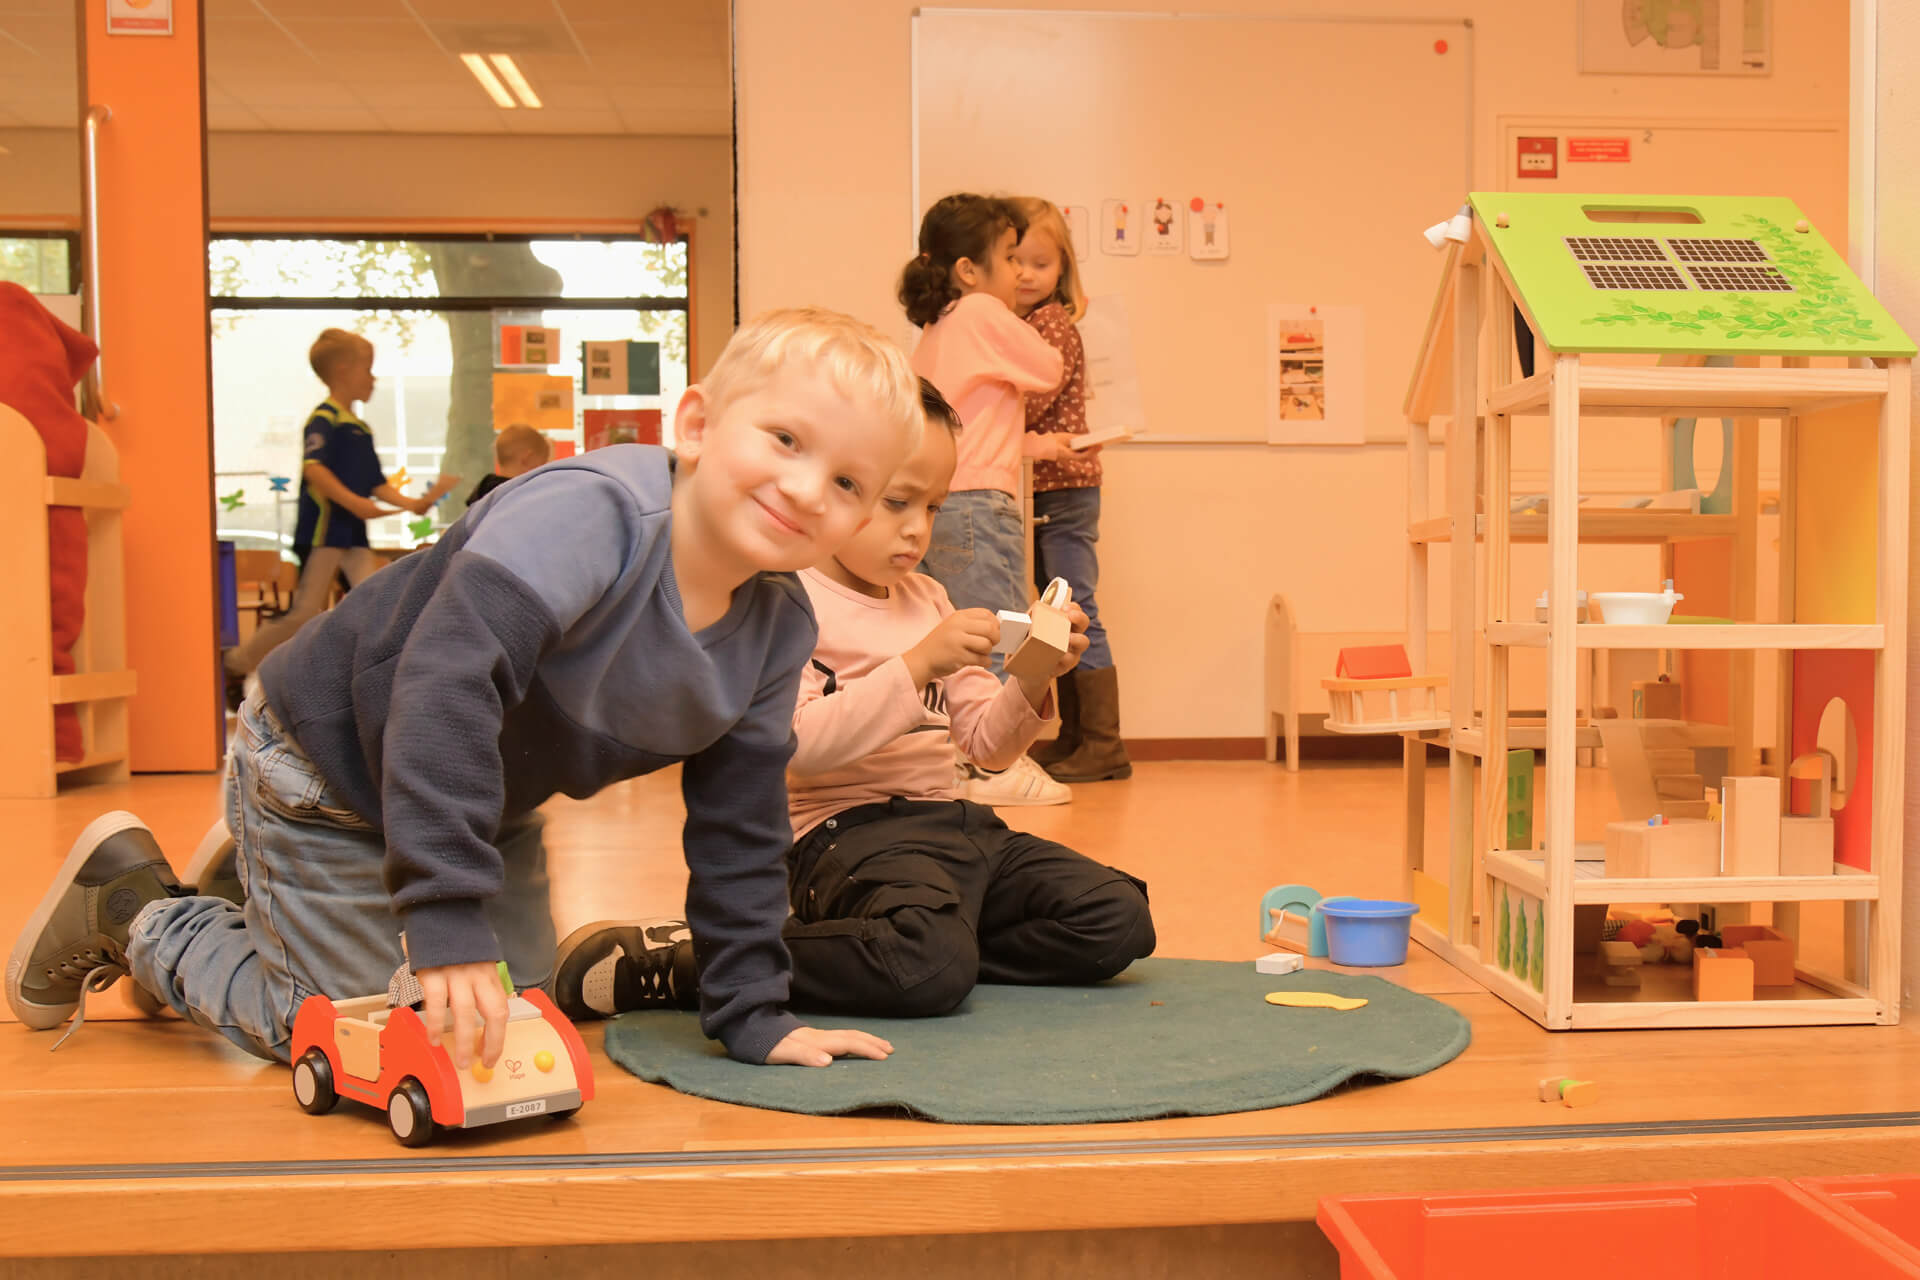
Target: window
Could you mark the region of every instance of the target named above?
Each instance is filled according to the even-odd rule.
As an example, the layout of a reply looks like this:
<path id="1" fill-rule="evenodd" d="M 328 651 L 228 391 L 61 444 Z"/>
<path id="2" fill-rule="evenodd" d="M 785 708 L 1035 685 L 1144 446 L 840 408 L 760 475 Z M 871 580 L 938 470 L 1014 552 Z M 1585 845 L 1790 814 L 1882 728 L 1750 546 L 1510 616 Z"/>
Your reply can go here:
<path id="1" fill-rule="evenodd" d="M 0 231 L 0 280 L 20 284 L 32 293 L 46 295 L 71 295 L 78 291 L 80 257 L 77 233 L 70 232 Z"/>
<path id="2" fill-rule="evenodd" d="M 360 333 L 375 344 L 375 394 L 361 409 L 389 477 L 407 476 L 406 493 L 419 494 L 438 473 L 457 473 L 462 481 L 436 511 L 434 529 L 458 516 L 466 495 L 492 467 L 493 373 L 508 370 L 498 364 L 500 325 L 536 325 L 560 330 L 561 343 L 545 373 L 573 382 L 573 429 L 549 432 L 558 454 L 579 446 L 581 414 L 594 408 L 672 408 L 688 381 L 689 258 L 687 241 L 653 244 L 636 237 L 477 236 L 418 239 L 264 235 L 219 237 L 209 244 L 217 515 L 220 536 L 258 545 L 289 545 L 295 521 L 303 425 L 326 393 L 307 365 L 307 350 L 322 328 L 337 327 Z M 582 341 L 646 340 L 660 344 L 661 386 L 657 396 L 586 397 L 579 392 Z M 402 516 L 379 521 L 369 529 L 376 546 L 406 546 L 433 532 Z"/>

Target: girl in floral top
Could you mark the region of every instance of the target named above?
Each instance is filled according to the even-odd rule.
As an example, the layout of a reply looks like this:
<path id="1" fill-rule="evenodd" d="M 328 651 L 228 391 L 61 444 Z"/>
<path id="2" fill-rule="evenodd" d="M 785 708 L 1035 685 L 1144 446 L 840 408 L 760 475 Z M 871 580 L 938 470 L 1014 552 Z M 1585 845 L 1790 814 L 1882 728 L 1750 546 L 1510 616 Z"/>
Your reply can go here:
<path id="1" fill-rule="evenodd" d="M 1129 777 L 1132 769 L 1120 736 L 1117 678 L 1112 655 L 1096 604 L 1098 530 L 1102 473 L 1098 446 L 1034 462 L 1034 570 L 1037 584 L 1064 577 L 1072 588 L 1072 600 L 1087 613 L 1089 646 L 1078 668 L 1060 679 L 1061 731 L 1055 742 L 1030 753 L 1058 781 L 1076 783 Z M 1085 313 L 1086 304 L 1066 223 L 1056 205 L 1026 197 L 1012 201 L 1029 226 L 1014 252 L 1020 268 L 1013 309 L 1063 356 L 1064 375 L 1059 387 L 1026 395 L 1026 431 L 1050 439 L 1087 434 L 1085 355 L 1075 322 Z"/>

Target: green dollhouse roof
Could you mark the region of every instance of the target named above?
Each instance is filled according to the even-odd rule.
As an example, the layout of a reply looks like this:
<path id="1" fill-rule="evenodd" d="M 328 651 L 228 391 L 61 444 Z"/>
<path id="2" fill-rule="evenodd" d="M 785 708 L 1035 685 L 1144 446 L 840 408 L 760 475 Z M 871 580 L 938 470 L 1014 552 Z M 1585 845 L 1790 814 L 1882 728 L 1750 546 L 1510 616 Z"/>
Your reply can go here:
<path id="1" fill-rule="evenodd" d="M 1902 357 L 1916 354 L 1914 344 L 1791 200 L 1777 197 L 1610 195 L 1478 191 L 1470 196 L 1479 233 L 1503 269 L 1545 346 L 1556 352 Z"/>

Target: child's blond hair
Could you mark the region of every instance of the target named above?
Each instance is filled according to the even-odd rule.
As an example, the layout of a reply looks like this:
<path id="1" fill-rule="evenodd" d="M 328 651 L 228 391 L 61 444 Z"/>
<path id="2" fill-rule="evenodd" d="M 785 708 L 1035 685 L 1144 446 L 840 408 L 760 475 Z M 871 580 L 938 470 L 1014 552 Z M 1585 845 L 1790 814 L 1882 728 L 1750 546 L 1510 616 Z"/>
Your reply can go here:
<path id="1" fill-rule="evenodd" d="M 331 383 L 343 360 L 350 357 L 365 354 L 370 360 L 373 350 L 372 342 L 360 335 L 337 328 L 326 328 L 318 337 L 309 350 L 309 362 L 314 374 L 324 382 Z"/>
<path id="2" fill-rule="evenodd" d="M 515 423 L 504 428 L 495 435 L 493 450 L 496 467 L 503 468 L 516 463 L 524 463 L 523 471 L 547 464 L 551 457 L 551 445 L 546 435 L 527 424 Z"/>
<path id="3" fill-rule="evenodd" d="M 919 381 L 902 350 L 872 327 L 849 316 L 823 308 L 805 307 L 764 312 L 736 331 L 701 384 L 710 414 L 717 417 L 727 403 L 762 386 L 785 364 L 797 362 L 817 367 L 842 395 L 875 403 L 885 417 L 904 432 L 911 446 L 917 448 L 923 421 Z"/>
<path id="4" fill-rule="evenodd" d="M 1058 301 L 1076 322 L 1086 314 L 1087 298 L 1081 282 L 1073 244 L 1066 220 L 1056 205 L 1048 201 L 1032 197 L 1015 197 L 1011 201 L 1027 221 L 1026 237 L 1041 231 L 1053 238 L 1061 256 L 1061 268 L 1054 294 L 1048 301 Z"/>

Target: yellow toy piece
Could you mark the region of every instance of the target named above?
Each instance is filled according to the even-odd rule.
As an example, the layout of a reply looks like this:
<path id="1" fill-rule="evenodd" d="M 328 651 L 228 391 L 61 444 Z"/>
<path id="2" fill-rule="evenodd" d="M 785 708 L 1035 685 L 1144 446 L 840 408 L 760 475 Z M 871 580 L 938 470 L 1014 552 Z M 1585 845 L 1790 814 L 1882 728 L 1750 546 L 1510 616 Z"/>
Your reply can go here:
<path id="1" fill-rule="evenodd" d="M 1340 1011 L 1349 1011 L 1363 1007 L 1369 1003 L 1367 999 L 1336 996 L 1332 993 L 1308 991 L 1284 991 L 1266 994 L 1265 1001 L 1270 1004 L 1298 1008 L 1325 1008 Z"/>

